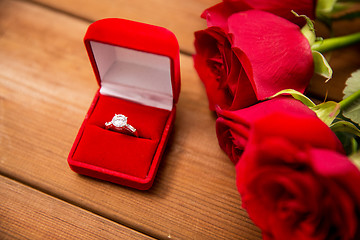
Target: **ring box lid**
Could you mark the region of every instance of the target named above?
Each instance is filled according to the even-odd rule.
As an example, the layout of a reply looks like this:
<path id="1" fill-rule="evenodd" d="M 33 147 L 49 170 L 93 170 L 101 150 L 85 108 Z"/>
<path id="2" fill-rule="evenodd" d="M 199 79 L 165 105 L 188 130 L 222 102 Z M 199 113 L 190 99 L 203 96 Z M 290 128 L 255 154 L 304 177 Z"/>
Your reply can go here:
<path id="1" fill-rule="evenodd" d="M 173 106 L 178 100 L 180 89 L 180 78 L 179 47 L 175 34 L 164 28 L 147 24 L 116 18 L 109 18 L 97 21 L 91 24 L 86 33 L 84 40 L 87 51 L 102 94 L 116 97 L 163 109 L 172 110 Z"/>

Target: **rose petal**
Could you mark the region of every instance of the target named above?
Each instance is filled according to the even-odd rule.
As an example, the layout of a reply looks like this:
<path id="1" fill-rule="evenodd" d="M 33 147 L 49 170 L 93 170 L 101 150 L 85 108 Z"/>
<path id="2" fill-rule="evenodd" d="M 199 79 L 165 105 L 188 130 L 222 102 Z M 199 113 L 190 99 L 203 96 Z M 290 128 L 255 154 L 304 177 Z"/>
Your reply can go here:
<path id="1" fill-rule="evenodd" d="M 345 220 L 349 220 L 346 225 L 347 225 L 346 232 L 341 234 L 348 234 L 352 237 L 355 233 L 359 225 L 360 227 L 360 220 L 355 216 L 355 212 L 353 204 L 357 207 L 358 214 L 360 214 L 360 189 L 356 183 L 360 182 L 360 172 L 355 165 L 351 163 L 347 157 L 336 152 L 330 151 L 327 149 L 311 149 L 314 170 L 320 175 L 333 181 L 329 188 L 330 192 L 334 198 L 337 198 L 338 202 L 343 202 L 339 220 L 339 224 Z M 348 197 L 352 200 L 351 201 L 346 198 Z M 340 199 L 345 197 L 346 199 Z M 351 203 L 351 205 L 347 204 Z"/>
<path id="2" fill-rule="evenodd" d="M 360 172 L 345 156 L 331 150 L 308 147 L 303 148 L 306 144 L 299 147 L 287 139 L 276 136 L 267 138 L 260 142 L 253 142 L 251 137 L 243 156 L 237 167 L 237 185 L 242 196 L 243 206 L 248 212 L 252 220 L 262 229 L 264 236 L 276 239 L 328 239 L 329 237 L 347 239 L 355 239 L 360 233 L 359 229 L 360 199 L 360 189 L 353 183 L 360 182 Z"/>
<path id="3" fill-rule="evenodd" d="M 217 135 L 218 139 L 223 139 L 223 141 L 219 142 L 220 147 L 224 150 L 234 164 L 236 164 L 246 144 L 249 130 L 245 126 L 240 124 L 236 124 L 228 120 L 222 118 L 218 118 L 216 122 L 217 130 Z"/>
<path id="4" fill-rule="evenodd" d="M 306 106 L 298 100 L 294 99 L 291 97 L 284 96 L 280 96 L 270 100 L 264 101 L 249 107 L 234 111 L 223 110 L 219 108 L 216 110 L 219 116 L 222 116 L 226 118 L 231 119 L 242 124 L 245 122 L 250 124 L 257 120 L 273 113 L 274 112 L 279 112 L 288 113 L 294 115 L 294 114 L 302 116 L 316 117 L 316 114 Z"/>
<path id="5" fill-rule="evenodd" d="M 205 10 L 201 15 L 201 17 L 206 19 L 207 21 L 208 27 L 213 26 L 218 26 L 222 28 L 223 29 L 227 29 L 227 20 L 229 16 L 236 12 L 241 11 L 252 9 L 245 2 L 241 1 L 236 1 L 238 2 L 223 2 L 215 5 Z"/>
<path id="6" fill-rule="evenodd" d="M 284 18 L 300 26 L 304 25 L 305 23 L 304 19 L 296 17 L 295 15 L 291 13 L 293 9 L 296 13 L 305 15 L 312 19 L 315 19 L 315 9 L 316 1 L 312 0 L 292 1 L 294 0 L 274 0 L 270 1 L 266 0 L 224 0 L 223 2 L 215 5 L 205 10 L 201 15 L 201 17 L 206 19 L 209 27 L 212 26 L 218 26 L 224 29 L 227 29 L 227 21 L 228 17 L 237 12 L 253 9 L 267 11 Z"/>
<path id="7" fill-rule="evenodd" d="M 253 141 L 260 142 L 269 137 L 278 136 L 284 137 L 296 145 L 309 145 L 313 147 L 333 150 L 343 154 L 344 152 L 342 145 L 340 141 L 327 125 L 319 119 L 314 117 L 287 114 L 283 112 L 276 112 L 255 122 L 251 129 L 252 131 Z"/>
<path id="8" fill-rule="evenodd" d="M 234 111 L 222 110 L 219 106 L 216 110 L 219 117 L 216 122 L 216 131 L 220 147 L 226 152 L 231 160 L 236 164 L 240 157 L 247 143 L 247 138 L 251 127 L 254 122 L 274 112 L 282 112 L 294 115 L 305 116 L 314 118 L 319 121 L 315 113 L 299 101 L 287 96 L 280 96 L 273 99 L 259 103 L 250 107 Z M 233 149 L 240 149 L 236 153 L 235 157 Z M 230 129 L 232 134 L 229 134 Z"/>
<path id="9" fill-rule="evenodd" d="M 360 172 L 342 153 L 341 145 L 336 137 L 328 127 L 318 118 L 298 115 L 294 116 L 284 113 L 273 113 L 257 120 L 251 125 L 246 149 L 236 167 L 237 175 L 237 185 L 243 201 L 243 205 L 247 210 L 249 215 L 262 230 L 265 238 L 282 239 L 327 239 L 331 238 L 338 239 L 357 239 L 360 235 L 360 189 L 356 184 L 360 179 Z"/>
<path id="10" fill-rule="evenodd" d="M 304 25 L 304 20 L 295 16 L 291 11 L 292 10 L 301 15 L 305 15 L 311 19 L 315 19 L 315 12 L 316 0 L 303 0 L 299 1 L 289 0 L 270 0 L 272 1 L 264 0 L 244 0 L 252 9 L 256 9 L 265 11 L 270 12 L 276 15 L 284 18 L 296 24 L 300 25 Z M 236 2 L 240 0 L 224 0 L 224 2 Z"/>
<path id="11" fill-rule="evenodd" d="M 237 55 L 252 85 L 259 100 L 262 100 L 276 93 L 281 90 L 290 88 L 298 91 L 303 92 L 307 86 L 314 72 L 313 59 L 309 43 L 307 39 L 302 34 L 298 26 L 286 20 L 267 12 L 253 10 L 237 13 L 230 16 L 228 20 L 229 30 L 229 34 L 231 34 L 231 41 L 234 51 Z"/>

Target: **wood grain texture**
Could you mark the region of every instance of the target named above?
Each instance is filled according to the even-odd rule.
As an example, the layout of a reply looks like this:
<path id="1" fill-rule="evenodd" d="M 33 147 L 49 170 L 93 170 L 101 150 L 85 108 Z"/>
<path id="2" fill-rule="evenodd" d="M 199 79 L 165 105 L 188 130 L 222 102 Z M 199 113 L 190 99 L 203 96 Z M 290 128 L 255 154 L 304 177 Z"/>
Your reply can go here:
<path id="1" fill-rule="evenodd" d="M 20 231 L 24 232 L 23 238 L 33 236 L 35 228 L 41 228 L 40 234 L 51 234 L 52 227 L 60 226 L 54 232 L 60 234 L 61 225 L 70 237 L 92 236 L 87 227 L 100 225 L 109 231 L 108 239 L 114 236 L 147 237 L 142 234 L 137 235 L 131 229 L 159 239 L 261 239 L 261 232 L 251 221 L 242 206 L 235 184 L 235 171 L 232 163 L 219 148 L 215 133 L 215 117 L 208 109 L 205 91 L 193 67 L 191 55 L 193 51 L 193 31 L 205 28 L 205 22 L 199 16 L 204 9 L 218 2 L 217 0 L 194 0 L 171 1 L 158 0 L 140 1 L 97 1 L 91 0 L 65 1 L 37 0 L 32 1 L 0 0 L 0 174 L 4 175 L 0 182 L 1 199 L 0 216 L 9 225 L 0 224 L 3 234 L 16 234 Z M 153 186 L 149 191 L 139 191 L 75 174 L 68 167 L 66 159 L 84 116 L 98 87 L 83 45 L 82 39 L 90 22 L 105 17 L 120 17 L 167 27 L 178 37 L 182 53 L 181 60 L 182 88 L 175 127 Z M 322 99 L 328 90 L 331 99 L 340 99 L 345 80 L 353 70 L 360 67 L 359 45 L 333 52 L 330 63 L 335 71 L 335 79 L 325 85 L 320 77 L 312 82 L 307 92 Z M 360 24 L 340 22 L 335 30 L 340 35 L 359 28 Z M 54 211 L 69 211 L 69 215 L 50 218 Z M 73 219 L 85 224 L 76 226 Z M 9 235 L 11 239 L 22 235 Z M 30 222 L 31 217 L 35 217 L 36 221 Z M 30 186 L 25 187 L 17 182 Z"/>
<path id="2" fill-rule="evenodd" d="M 182 50 L 188 52 L 194 52 L 194 48 L 193 44 L 194 38 L 194 31 L 205 28 L 206 24 L 205 20 L 200 18 L 201 13 L 207 8 L 219 2 L 219 0 L 179 0 L 175 1 L 153 0 L 144 1 L 142 0 L 132 0 L 131 2 L 123 0 L 116 0 L 118 1 L 108 0 L 99 1 L 93 0 L 79 0 L 75 1 L 67 0 L 60 1 L 46 0 L 35 0 L 35 2 L 69 13 L 73 15 L 93 21 L 103 18 L 114 17 L 123 18 L 165 27 L 174 32 L 177 37 Z"/>
<path id="3" fill-rule="evenodd" d="M 168 28 L 175 33 L 179 41 L 180 47 L 183 52 L 192 54 L 195 52 L 193 44 L 194 40 L 194 32 L 206 28 L 206 24 L 204 19 L 200 18 L 200 14 L 207 8 L 214 5 L 221 0 L 182 0 L 175 1 L 149 0 L 145 2 L 141 0 L 125 1 L 117 1 L 107 0 L 103 1 L 89 0 L 80 0 L 76 1 L 66 0 L 62 1 L 44 0 L 34 0 L 34 2 L 40 3 L 66 13 L 94 21 L 102 18 L 111 17 L 120 17 L 142 22 L 150 23 Z M 358 45 L 341 49 L 326 55 L 330 64 L 334 71 L 333 79 L 325 84 L 325 79 L 317 75 L 313 77 L 307 91 L 308 95 L 324 100 L 326 95 L 329 100 L 340 101 L 344 97 L 342 93 L 346 79 L 350 76 L 351 73 L 360 68 L 360 43 Z M 333 36 L 340 36 L 360 31 L 360 19 L 355 21 L 351 20 L 338 21 L 334 25 Z M 326 37 L 330 36 L 329 31 L 321 23 L 317 22 L 316 27 L 316 32 L 317 36 Z"/>
<path id="4" fill-rule="evenodd" d="M 94 214 L 45 194 L 2 176 L 0 176 L 0 181 L 1 185 L 0 192 L 0 238 L 3 239 L 135 239 L 154 239 L 140 233 L 113 222 Z"/>
<path id="5" fill-rule="evenodd" d="M 159 239 L 213 239 L 261 239 L 261 234 L 258 228 L 254 226 L 241 206 L 241 202 L 235 186 L 235 168 L 218 146 L 214 128 L 215 118 L 208 109 L 204 90 L 193 68 L 191 56 L 181 55 L 182 88 L 175 128 L 152 190 L 145 192 L 139 191 L 75 174 L 68 167 L 66 159 L 74 139 L 95 92 L 98 88 L 85 52 L 82 41 L 88 22 L 30 3 L 4 0 L 0 4 L 0 95 L 1 113 L 0 117 L 1 157 L 0 173 L 106 218 Z"/>

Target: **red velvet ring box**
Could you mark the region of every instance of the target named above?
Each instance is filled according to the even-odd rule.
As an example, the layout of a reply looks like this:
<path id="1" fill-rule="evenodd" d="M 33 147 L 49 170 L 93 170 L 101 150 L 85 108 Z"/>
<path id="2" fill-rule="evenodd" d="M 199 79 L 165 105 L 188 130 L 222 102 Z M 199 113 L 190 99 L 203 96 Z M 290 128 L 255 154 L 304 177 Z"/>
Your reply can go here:
<path id="1" fill-rule="evenodd" d="M 78 173 L 142 190 L 149 189 L 152 185 L 170 133 L 175 120 L 176 106 L 180 90 L 179 46 L 175 35 L 166 29 L 142 23 L 121 19 L 110 18 L 97 21 L 90 25 L 85 35 L 84 42 L 97 80 L 100 87 L 94 99 L 79 131 L 69 155 L 68 162 L 72 170 Z M 123 114 L 128 118 L 126 122 L 138 130 L 139 137 L 133 136 L 105 128 L 105 123 L 111 121 L 115 114 Z"/>

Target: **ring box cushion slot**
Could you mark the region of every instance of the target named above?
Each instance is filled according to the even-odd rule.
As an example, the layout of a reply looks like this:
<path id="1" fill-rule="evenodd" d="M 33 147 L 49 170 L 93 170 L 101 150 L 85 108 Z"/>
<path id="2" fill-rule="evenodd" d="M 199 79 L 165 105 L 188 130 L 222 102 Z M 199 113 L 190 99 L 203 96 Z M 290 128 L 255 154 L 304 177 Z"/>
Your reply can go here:
<path id="1" fill-rule="evenodd" d="M 151 187 L 168 138 L 169 133 L 173 125 L 176 109 L 175 105 L 177 101 L 180 89 L 179 62 L 179 50 L 176 38 L 172 33 L 163 28 L 121 19 L 103 19 L 90 25 L 84 40 L 94 72 L 100 87 L 80 129 L 68 158 L 69 165 L 76 172 L 120 184 L 144 190 Z M 139 137 L 136 137 L 105 129 L 105 122 L 109 122 L 115 114 L 122 114 L 128 117 L 128 123 L 137 129 Z"/>
<path id="2" fill-rule="evenodd" d="M 120 172 L 140 178 L 145 178 L 148 171 L 164 128 L 165 124 L 170 112 L 166 110 L 157 108 L 150 107 L 125 100 L 100 94 L 94 110 L 90 116 L 84 129 L 83 134 L 73 158 L 81 162 L 108 169 Z M 114 115 L 114 109 L 128 117 L 128 123 L 136 128 L 139 133 L 140 137 L 135 137 L 105 129 L 104 123 L 111 120 Z"/>

